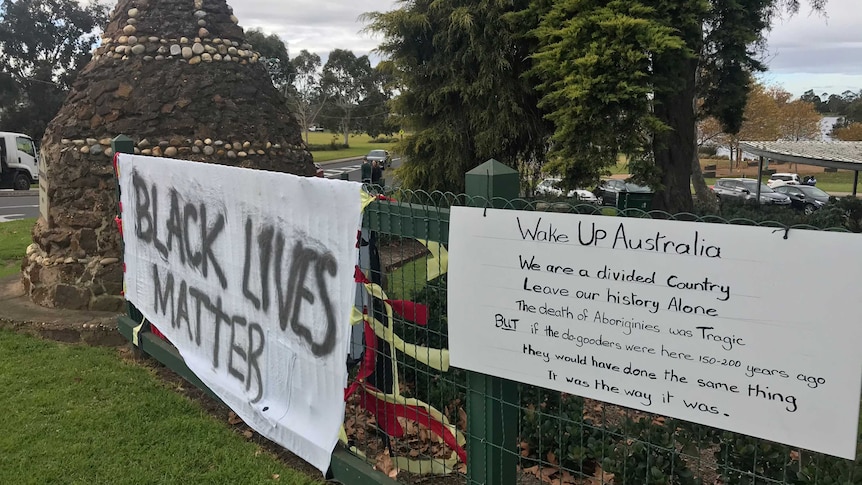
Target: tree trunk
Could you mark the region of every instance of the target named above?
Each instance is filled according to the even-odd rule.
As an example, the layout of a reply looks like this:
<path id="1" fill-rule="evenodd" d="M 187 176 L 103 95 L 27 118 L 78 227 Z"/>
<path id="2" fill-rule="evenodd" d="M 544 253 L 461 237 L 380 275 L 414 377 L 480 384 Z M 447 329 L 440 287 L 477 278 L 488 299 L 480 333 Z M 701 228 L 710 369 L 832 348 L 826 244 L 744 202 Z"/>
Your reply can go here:
<path id="1" fill-rule="evenodd" d="M 657 134 L 653 141 L 653 151 L 656 165 L 660 173 L 662 187 L 657 191 L 651 208 L 665 211 L 672 214 L 692 211 L 693 205 L 690 185 L 692 173 L 692 161 L 696 156 L 696 115 L 692 100 L 696 97 L 695 77 L 698 63 L 697 59 L 678 60 L 658 55 L 655 64 L 657 72 L 670 83 L 672 79 L 676 79 L 677 90 L 670 86 L 658 86 L 654 99 L 654 114 L 670 128 L 669 132 Z"/>
<path id="2" fill-rule="evenodd" d="M 695 196 L 699 203 L 706 208 L 713 209 L 717 209 L 717 199 L 714 194 L 705 183 L 696 147 L 692 159 L 692 170 L 691 181 L 695 192 Z"/>
<path id="3" fill-rule="evenodd" d="M 691 182 L 695 192 L 695 196 L 699 204 L 708 209 L 717 209 L 717 199 L 708 187 L 705 182 L 699 158 L 697 136 L 692 141 L 694 144 L 694 151 L 692 159 L 692 169 Z M 698 111 L 697 108 L 697 95 L 691 99 L 692 107 L 695 113 L 695 123 L 697 124 Z M 695 76 L 695 85 L 700 84 L 699 70 L 697 70 Z M 697 125 L 695 125 L 695 134 L 697 131 Z"/>

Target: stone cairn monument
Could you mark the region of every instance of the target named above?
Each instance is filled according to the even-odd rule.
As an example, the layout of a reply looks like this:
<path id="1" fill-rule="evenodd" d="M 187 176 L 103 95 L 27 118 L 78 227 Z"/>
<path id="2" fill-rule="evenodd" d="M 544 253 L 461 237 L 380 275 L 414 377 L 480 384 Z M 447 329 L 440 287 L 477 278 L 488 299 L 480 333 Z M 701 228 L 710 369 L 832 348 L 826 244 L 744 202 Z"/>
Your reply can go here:
<path id="1" fill-rule="evenodd" d="M 300 128 L 274 87 L 264 67 L 225 0 L 120 0 L 88 65 L 80 73 L 60 112 L 50 123 L 42 142 L 40 176 L 40 216 L 33 230 L 34 243 L 29 247 L 22 269 L 23 284 L 33 302 L 48 307 L 112 311 L 123 309 L 121 236 L 114 222 L 117 208 L 110 139 L 122 133 L 134 140 L 136 154 L 167 157 L 314 176 L 313 161 L 302 140 Z"/>

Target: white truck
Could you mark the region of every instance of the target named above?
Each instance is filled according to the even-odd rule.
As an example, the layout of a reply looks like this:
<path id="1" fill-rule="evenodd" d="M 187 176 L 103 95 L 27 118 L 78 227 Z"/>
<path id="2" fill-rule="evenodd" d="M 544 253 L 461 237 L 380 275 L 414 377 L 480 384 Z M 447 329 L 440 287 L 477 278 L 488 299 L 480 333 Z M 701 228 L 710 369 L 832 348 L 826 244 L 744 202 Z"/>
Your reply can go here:
<path id="1" fill-rule="evenodd" d="M 31 184 L 38 182 L 38 158 L 35 144 L 29 136 L 20 133 L 0 132 L 0 189 L 29 190 Z"/>

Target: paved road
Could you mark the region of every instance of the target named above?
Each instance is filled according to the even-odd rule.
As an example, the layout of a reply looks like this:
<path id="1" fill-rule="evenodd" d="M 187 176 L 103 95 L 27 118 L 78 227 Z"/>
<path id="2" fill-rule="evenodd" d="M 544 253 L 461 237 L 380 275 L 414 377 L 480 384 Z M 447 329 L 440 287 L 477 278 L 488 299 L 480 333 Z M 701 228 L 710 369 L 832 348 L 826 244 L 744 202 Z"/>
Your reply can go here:
<path id="1" fill-rule="evenodd" d="M 32 189 L 28 191 L 22 191 L 0 190 L 0 223 L 12 220 L 38 217 L 39 213 L 38 200 L 38 189 Z"/>
<path id="2" fill-rule="evenodd" d="M 320 164 L 324 169 L 325 178 L 331 178 L 336 179 L 341 178 L 342 174 L 347 174 L 348 180 L 355 181 L 360 181 L 360 177 L 361 157 L 354 160 L 339 162 L 321 162 Z M 391 168 L 399 167 L 401 159 L 399 158 L 393 158 Z"/>
<path id="3" fill-rule="evenodd" d="M 38 188 L 26 191 L 0 190 L 0 223 L 13 220 L 38 217 L 39 213 L 38 202 Z M 360 173 L 361 159 L 321 163 L 324 169 L 326 178 L 340 179 L 346 173 L 350 181 L 360 181 Z M 392 168 L 400 166 L 400 158 L 393 158 Z"/>

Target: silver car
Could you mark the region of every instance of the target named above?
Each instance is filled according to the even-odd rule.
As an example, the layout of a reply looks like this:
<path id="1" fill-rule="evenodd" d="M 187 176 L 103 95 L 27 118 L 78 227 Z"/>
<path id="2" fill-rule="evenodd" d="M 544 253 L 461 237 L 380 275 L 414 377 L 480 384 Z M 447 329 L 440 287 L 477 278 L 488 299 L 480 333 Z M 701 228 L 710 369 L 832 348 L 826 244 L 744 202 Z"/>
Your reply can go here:
<path id="1" fill-rule="evenodd" d="M 760 203 L 766 205 L 790 206 L 791 200 L 787 195 L 776 192 L 765 184 L 761 183 L 754 179 L 736 178 L 724 178 L 716 180 L 712 189 L 719 201 L 736 199 L 742 201 L 752 201 L 756 198 L 758 182 L 760 185 Z"/>
<path id="2" fill-rule="evenodd" d="M 366 157 L 369 162 L 378 161 L 382 169 L 388 168 L 391 164 L 391 157 L 388 151 L 379 149 L 371 150 Z"/>

